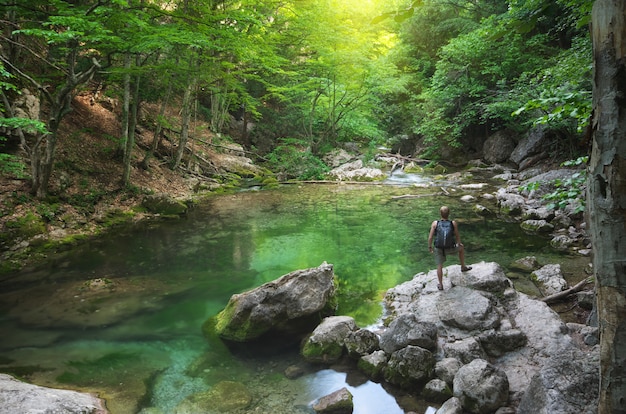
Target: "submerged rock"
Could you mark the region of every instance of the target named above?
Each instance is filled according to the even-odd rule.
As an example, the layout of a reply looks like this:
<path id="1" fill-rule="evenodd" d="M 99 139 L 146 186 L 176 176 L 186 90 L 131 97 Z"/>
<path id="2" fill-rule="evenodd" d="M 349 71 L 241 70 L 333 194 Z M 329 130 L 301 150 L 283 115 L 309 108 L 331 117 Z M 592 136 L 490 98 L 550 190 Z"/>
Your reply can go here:
<path id="1" fill-rule="evenodd" d="M 177 406 L 175 410 L 175 414 L 214 413 L 222 413 L 247 408 L 252 401 L 252 396 L 244 384 L 232 381 L 221 381 L 208 391 L 201 392 L 190 395 Z"/>

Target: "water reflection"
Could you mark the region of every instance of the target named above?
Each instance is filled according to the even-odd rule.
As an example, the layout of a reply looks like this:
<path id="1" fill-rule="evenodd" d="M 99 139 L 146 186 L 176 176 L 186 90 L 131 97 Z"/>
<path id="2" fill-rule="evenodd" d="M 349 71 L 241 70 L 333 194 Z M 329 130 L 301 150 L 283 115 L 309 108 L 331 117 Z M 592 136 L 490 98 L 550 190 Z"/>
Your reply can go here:
<path id="1" fill-rule="evenodd" d="M 312 398 L 308 405 L 309 405 L 317 399 L 328 394 L 344 387 L 353 395 L 354 409 L 354 414 L 403 414 L 404 410 L 400 407 L 396 401 L 380 384 L 367 380 L 363 383 L 355 385 L 351 385 L 347 379 L 348 374 L 330 369 L 325 369 L 311 375 L 306 378 L 307 387 Z"/>
<path id="2" fill-rule="evenodd" d="M 130 226 L 52 259 L 48 267 L 12 276 L 0 292 L 0 333 L 5 338 L 0 345 L 0 371 L 14 373 L 40 384 L 76 388 L 103 393 L 113 414 L 136 413 L 142 406 L 158 408 L 167 413 L 191 394 L 227 379 L 245 383 L 254 394 L 267 394 L 273 397 L 272 413 L 293 412 L 294 402 L 302 405 L 347 385 L 354 395 L 355 413 L 402 413 L 401 405 L 378 384 L 368 381 L 351 384 L 345 372 L 324 370 L 294 381 L 284 379 L 285 366 L 297 360 L 297 355 L 279 357 L 268 361 L 247 361 L 236 358 L 201 336 L 201 323 L 223 308 L 231 295 L 256 286 L 297 269 L 318 266 L 324 261 L 334 264 L 339 283 L 340 314 L 353 316 L 361 327 L 375 323 L 381 314 L 381 298 L 387 289 L 411 278 L 414 274 L 435 268 L 427 247 L 428 229 L 441 204 L 448 204 L 460 224 L 469 264 L 478 261 L 496 261 L 504 265 L 529 253 L 548 263 L 547 239 L 525 236 L 516 224 L 476 217 L 470 205 L 459 202 L 457 198 L 472 190 L 443 193 L 433 196 L 433 188 L 369 185 L 291 186 L 271 191 L 247 192 L 216 197 L 195 207 L 186 220 Z"/>

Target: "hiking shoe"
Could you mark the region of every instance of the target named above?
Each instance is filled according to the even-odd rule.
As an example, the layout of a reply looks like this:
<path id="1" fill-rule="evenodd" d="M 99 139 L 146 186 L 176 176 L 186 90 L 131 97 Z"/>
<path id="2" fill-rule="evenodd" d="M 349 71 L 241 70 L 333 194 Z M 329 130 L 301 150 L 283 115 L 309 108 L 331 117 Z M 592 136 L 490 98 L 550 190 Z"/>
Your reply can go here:
<path id="1" fill-rule="evenodd" d="M 437 289 L 441 291 L 443 290 L 443 286 L 442 284 L 438 284 L 437 288 L 439 288 Z"/>
<path id="2" fill-rule="evenodd" d="M 461 270 L 463 272 L 465 272 L 470 270 L 473 268 L 470 266 L 464 266 L 466 267 L 462 267 Z"/>

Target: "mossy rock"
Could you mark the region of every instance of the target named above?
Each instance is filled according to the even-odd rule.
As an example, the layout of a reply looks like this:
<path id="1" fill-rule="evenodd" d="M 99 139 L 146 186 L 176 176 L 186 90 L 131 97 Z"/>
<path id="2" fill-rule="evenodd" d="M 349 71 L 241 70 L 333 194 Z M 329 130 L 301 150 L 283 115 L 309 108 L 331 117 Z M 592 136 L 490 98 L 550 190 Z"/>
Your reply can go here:
<path id="1" fill-rule="evenodd" d="M 145 197 L 142 203 L 142 206 L 152 213 L 168 216 L 179 216 L 185 214 L 189 207 L 181 201 L 172 198 L 163 194 L 159 194 L 157 195 L 149 195 Z"/>
<path id="2" fill-rule="evenodd" d="M 186 398 L 177 408 L 176 412 L 230 412 L 236 410 L 241 410 L 247 408 L 252 401 L 252 395 L 243 383 L 231 381 L 223 381 L 218 383 L 210 390 L 193 394 Z"/>
<path id="3" fill-rule="evenodd" d="M 46 232 L 46 226 L 44 220 L 40 217 L 29 211 L 25 216 L 12 221 L 7 221 L 6 226 L 13 235 L 17 238 L 22 238 L 27 239 Z"/>
<path id="4" fill-rule="evenodd" d="M 329 363 L 338 361 L 342 356 L 345 348 L 336 342 L 331 342 L 323 344 L 306 340 L 301 350 L 301 354 L 308 362 Z"/>

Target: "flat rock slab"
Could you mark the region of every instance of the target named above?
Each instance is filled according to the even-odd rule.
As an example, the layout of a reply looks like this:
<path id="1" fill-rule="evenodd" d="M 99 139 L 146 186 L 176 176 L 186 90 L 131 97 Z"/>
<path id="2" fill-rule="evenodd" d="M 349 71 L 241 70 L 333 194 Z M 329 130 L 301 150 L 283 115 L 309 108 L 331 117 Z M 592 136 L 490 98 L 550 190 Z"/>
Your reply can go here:
<path id="1" fill-rule="evenodd" d="M 35 413 L 93 414 L 108 414 L 104 402 L 100 399 L 93 395 L 74 391 L 48 388 L 26 383 L 18 380 L 9 375 L 0 374 L 0 414 Z"/>

